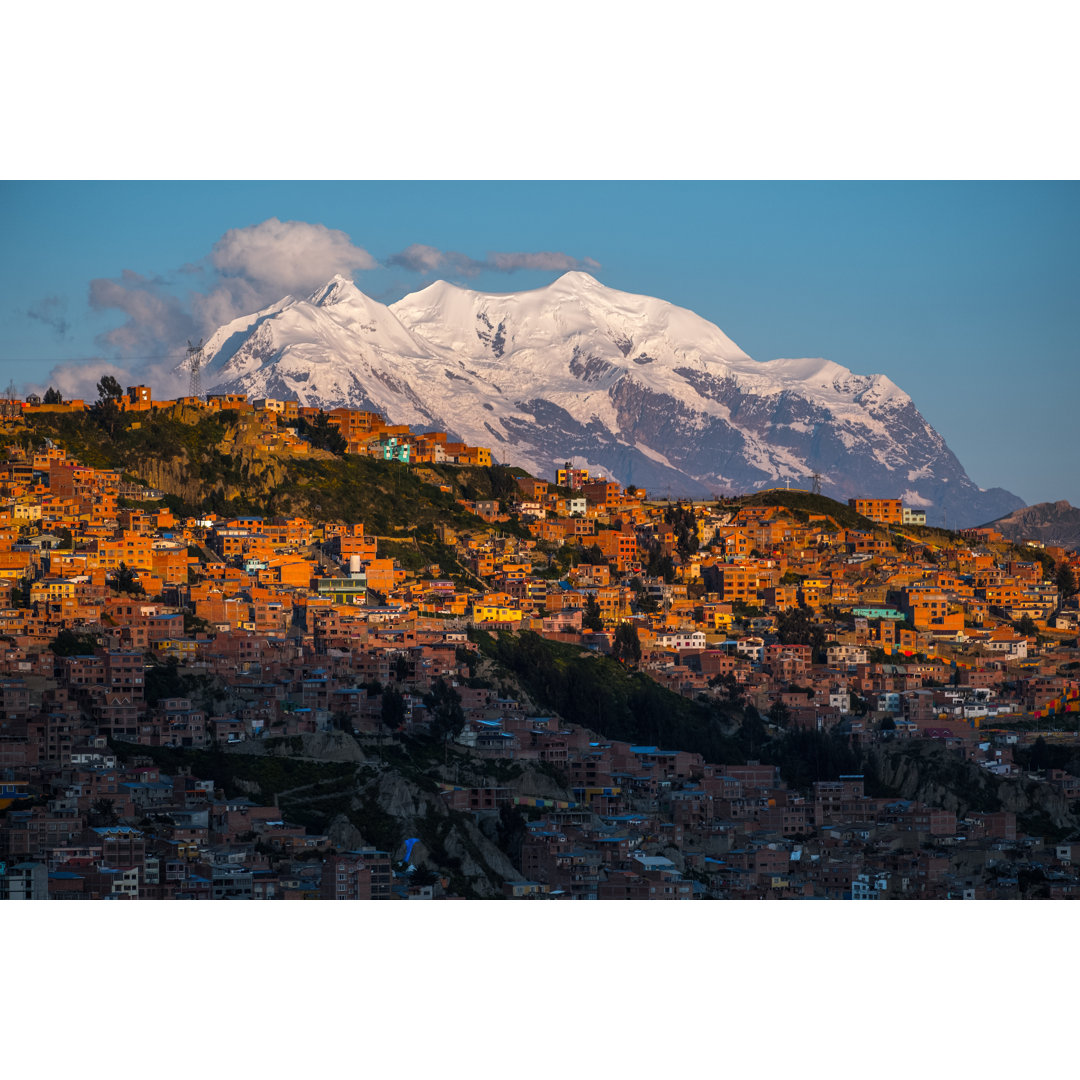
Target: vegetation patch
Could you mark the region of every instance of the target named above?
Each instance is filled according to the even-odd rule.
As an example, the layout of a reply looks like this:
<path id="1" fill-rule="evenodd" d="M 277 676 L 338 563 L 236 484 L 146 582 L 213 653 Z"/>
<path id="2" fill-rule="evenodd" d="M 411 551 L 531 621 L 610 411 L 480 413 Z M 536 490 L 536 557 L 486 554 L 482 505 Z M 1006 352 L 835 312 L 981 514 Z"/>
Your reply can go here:
<path id="1" fill-rule="evenodd" d="M 716 763 L 741 763 L 746 760 L 741 746 L 730 733 L 738 722 L 737 712 L 716 702 L 691 701 L 657 684 L 645 674 L 627 669 L 616 661 L 570 645 L 551 641 L 533 632 L 488 634 L 478 630 L 474 635 L 482 652 L 511 672 L 536 702 L 567 720 L 610 738 L 695 752 Z"/>
<path id="2" fill-rule="evenodd" d="M 770 489 L 749 495 L 738 497 L 735 501 L 739 507 L 760 506 L 775 506 L 801 512 L 807 516 L 811 514 L 823 514 L 832 517 L 841 527 L 872 531 L 882 528 L 878 524 L 859 514 L 845 504 L 823 495 L 803 491 Z"/>

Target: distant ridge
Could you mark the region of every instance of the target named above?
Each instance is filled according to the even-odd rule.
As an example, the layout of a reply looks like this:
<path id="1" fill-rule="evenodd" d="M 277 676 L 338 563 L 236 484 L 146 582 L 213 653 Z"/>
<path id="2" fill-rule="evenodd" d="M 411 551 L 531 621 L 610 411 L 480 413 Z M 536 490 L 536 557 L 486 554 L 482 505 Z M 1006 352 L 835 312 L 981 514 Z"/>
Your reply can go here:
<path id="1" fill-rule="evenodd" d="M 1066 499 L 1053 502 L 1045 502 L 1018 509 L 1003 517 L 987 524 L 1008 539 L 1018 543 L 1027 540 L 1038 540 L 1047 545 L 1062 546 L 1068 549 L 1080 549 L 1080 508 L 1074 507 Z"/>

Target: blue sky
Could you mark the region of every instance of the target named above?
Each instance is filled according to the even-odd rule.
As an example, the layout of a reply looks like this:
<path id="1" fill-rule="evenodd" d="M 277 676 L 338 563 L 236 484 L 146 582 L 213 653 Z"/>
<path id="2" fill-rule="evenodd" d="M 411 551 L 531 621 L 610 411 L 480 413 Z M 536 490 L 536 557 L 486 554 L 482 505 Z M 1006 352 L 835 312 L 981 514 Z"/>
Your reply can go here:
<path id="1" fill-rule="evenodd" d="M 514 291 L 546 284 L 568 267 L 583 266 L 612 288 L 662 297 L 706 316 L 756 359 L 823 355 L 860 373 L 885 373 L 910 394 L 980 486 L 1006 486 L 1029 503 L 1063 498 L 1080 505 L 1076 426 L 1080 202 L 1078 184 L 1067 182 L 230 182 L 64 182 L 7 182 L 0 186 L 0 227 L 5 254 L 0 271 L 0 381 L 39 387 L 110 365 L 133 370 L 155 358 L 182 354 L 187 338 L 290 291 L 298 291 L 329 268 L 348 266 L 361 290 L 388 303 L 440 276 L 483 291 Z"/>

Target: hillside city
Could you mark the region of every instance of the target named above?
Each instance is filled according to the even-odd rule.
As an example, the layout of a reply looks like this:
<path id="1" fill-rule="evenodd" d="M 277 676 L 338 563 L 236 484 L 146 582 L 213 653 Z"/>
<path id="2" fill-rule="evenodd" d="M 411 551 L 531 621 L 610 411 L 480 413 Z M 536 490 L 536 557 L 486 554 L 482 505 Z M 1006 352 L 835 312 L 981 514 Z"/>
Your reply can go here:
<path id="1" fill-rule="evenodd" d="M 927 529 L 925 513 L 881 491 L 841 504 L 814 492 L 781 489 L 686 502 L 627 487 L 568 462 L 547 479 L 528 476 L 441 432 L 416 433 L 371 412 L 228 394 L 155 401 L 150 386 L 121 387 L 106 377 L 99 402 L 7 398 L 0 425 L 0 899 L 1054 899 L 1080 896 L 1080 553 L 1040 542 L 1016 545 L 991 528 Z M 244 460 L 238 487 L 283 462 L 314 461 L 327 470 L 360 458 L 445 500 L 418 527 L 403 504 L 380 509 L 379 521 L 213 509 L 148 480 L 173 474 L 99 464 L 110 440 L 168 421 L 193 427 L 216 415 Z"/>

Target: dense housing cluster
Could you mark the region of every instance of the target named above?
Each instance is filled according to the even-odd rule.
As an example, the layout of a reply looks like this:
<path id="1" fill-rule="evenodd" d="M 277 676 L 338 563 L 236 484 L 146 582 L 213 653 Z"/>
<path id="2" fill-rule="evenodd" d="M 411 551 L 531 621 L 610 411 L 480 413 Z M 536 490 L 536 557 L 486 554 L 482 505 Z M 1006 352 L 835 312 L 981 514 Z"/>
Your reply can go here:
<path id="1" fill-rule="evenodd" d="M 551 482 L 519 474 L 490 498 L 460 496 L 474 526 L 438 525 L 439 562 L 411 535 L 373 536 L 362 521 L 174 512 L 159 492 L 118 470 L 89 467 L 61 447 L 9 439 L 0 475 L 0 898 L 413 899 L 468 895 L 569 898 L 902 897 L 1073 895 L 1080 847 L 1069 835 L 1080 782 L 1064 765 L 1080 721 L 1075 551 L 1011 544 L 990 530 L 930 531 L 896 499 L 853 500 L 849 508 L 799 491 L 696 503 L 660 501 L 567 464 Z M 256 425 L 271 454 L 315 455 L 329 428 L 344 441 L 340 449 L 415 470 L 433 462 L 489 470 L 491 452 L 386 424 L 378 414 L 227 396 L 154 403 L 148 387 L 133 387 L 114 404 L 119 412 L 226 411 Z M 570 646 L 641 695 L 628 714 L 644 724 L 655 686 L 729 738 L 732 760 L 711 760 L 706 746 L 672 745 L 684 728 L 659 723 L 648 738 L 621 738 L 606 725 L 603 698 L 588 706 L 592 675 L 558 650 Z M 923 789 L 900 798 L 901 758 L 927 778 L 955 765 L 974 791 L 959 812 L 936 805 Z M 388 779 L 402 747 L 427 747 L 427 768 L 406 797 Z M 557 711 L 543 700 L 571 668 L 577 681 Z M 406 806 L 421 836 L 402 836 L 387 805 Z M 28 404 L 20 412 L 79 410 L 83 403 Z M 775 748 L 818 756 L 810 772 Z M 533 650 L 512 679 L 516 646 Z"/>

